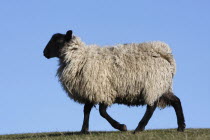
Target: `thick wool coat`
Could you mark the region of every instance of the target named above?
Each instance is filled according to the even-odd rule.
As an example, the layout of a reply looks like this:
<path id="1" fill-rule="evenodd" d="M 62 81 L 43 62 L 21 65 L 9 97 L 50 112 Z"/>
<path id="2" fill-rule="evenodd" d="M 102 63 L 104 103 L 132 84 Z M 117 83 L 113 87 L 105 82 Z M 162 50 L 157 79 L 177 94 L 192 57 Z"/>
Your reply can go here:
<path id="1" fill-rule="evenodd" d="M 95 104 L 102 103 L 109 105 L 116 103 L 131 105 L 137 105 L 144 104 L 153 105 L 155 101 L 158 101 L 163 94 L 172 92 L 172 80 L 176 70 L 176 65 L 171 50 L 168 45 L 160 41 L 135 44 L 136 43 L 128 44 L 122 44 L 111 46 L 101 47 L 97 45 L 87 45 L 80 40 L 80 38 L 73 36 L 72 40 L 68 44 L 67 42 L 61 51 L 62 57 L 60 60 L 60 65 L 57 72 L 60 81 L 64 89 L 68 94 L 70 98 L 77 102 L 82 103 L 91 102 Z"/>

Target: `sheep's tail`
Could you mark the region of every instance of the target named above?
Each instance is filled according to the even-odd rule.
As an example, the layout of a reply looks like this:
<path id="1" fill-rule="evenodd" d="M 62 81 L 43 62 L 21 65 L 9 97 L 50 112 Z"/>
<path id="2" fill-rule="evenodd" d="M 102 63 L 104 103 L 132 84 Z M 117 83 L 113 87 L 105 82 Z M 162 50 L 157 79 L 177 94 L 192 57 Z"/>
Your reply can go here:
<path id="1" fill-rule="evenodd" d="M 160 53 L 161 57 L 162 57 L 168 61 L 170 63 L 171 67 L 172 76 L 174 76 L 176 72 L 176 63 L 174 58 L 172 54 L 171 53 L 163 54 Z"/>
<path id="2" fill-rule="evenodd" d="M 154 48 L 154 49 L 160 56 L 161 57 L 166 60 L 170 63 L 171 67 L 172 76 L 174 76 L 176 72 L 176 63 L 174 58 L 172 54 L 172 51 L 168 44 L 164 43 L 165 42 L 155 41 L 157 42 L 152 42 L 152 44 Z"/>

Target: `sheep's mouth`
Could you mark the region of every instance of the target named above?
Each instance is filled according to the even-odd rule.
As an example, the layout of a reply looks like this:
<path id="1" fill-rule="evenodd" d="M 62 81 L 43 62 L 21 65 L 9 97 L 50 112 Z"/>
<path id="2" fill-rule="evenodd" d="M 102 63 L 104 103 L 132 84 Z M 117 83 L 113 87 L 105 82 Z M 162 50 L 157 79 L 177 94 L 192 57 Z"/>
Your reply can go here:
<path id="1" fill-rule="evenodd" d="M 44 56 L 48 59 L 50 59 L 50 57 Z"/>
<path id="2" fill-rule="evenodd" d="M 43 55 L 48 59 L 50 59 L 50 56 L 45 53 Z"/>

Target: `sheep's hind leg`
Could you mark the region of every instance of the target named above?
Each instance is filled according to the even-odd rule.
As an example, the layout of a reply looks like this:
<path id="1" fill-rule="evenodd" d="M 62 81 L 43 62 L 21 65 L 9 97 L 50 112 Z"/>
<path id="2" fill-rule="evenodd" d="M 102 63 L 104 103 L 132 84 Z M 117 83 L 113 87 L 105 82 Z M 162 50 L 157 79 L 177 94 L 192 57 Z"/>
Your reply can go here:
<path id="1" fill-rule="evenodd" d="M 127 131 L 127 129 L 126 125 L 122 124 L 121 124 L 113 119 L 113 118 L 110 117 L 106 111 L 107 107 L 107 105 L 103 104 L 99 104 L 99 109 L 100 115 L 108 121 L 114 128 L 119 130 L 122 131 Z"/>
<path id="2" fill-rule="evenodd" d="M 145 113 L 143 117 L 139 123 L 137 127 L 134 132 L 135 133 L 142 131 L 146 128 L 145 127 L 149 121 L 151 117 L 153 114 L 153 113 L 155 110 L 157 106 L 157 102 L 156 104 L 155 102 L 153 106 L 147 105 L 147 108 Z"/>
<path id="3" fill-rule="evenodd" d="M 86 103 L 84 106 L 84 117 L 83 124 L 81 132 L 82 133 L 86 134 L 90 132 L 88 132 L 89 128 L 89 120 L 90 112 L 94 104 L 90 103 Z"/>
<path id="4" fill-rule="evenodd" d="M 177 119 L 178 127 L 177 131 L 183 132 L 185 128 L 186 127 L 185 122 L 184 116 L 181 103 L 180 99 L 176 96 L 174 95 L 173 94 L 170 98 L 170 102 L 174 109 L 176 113 Z"/>

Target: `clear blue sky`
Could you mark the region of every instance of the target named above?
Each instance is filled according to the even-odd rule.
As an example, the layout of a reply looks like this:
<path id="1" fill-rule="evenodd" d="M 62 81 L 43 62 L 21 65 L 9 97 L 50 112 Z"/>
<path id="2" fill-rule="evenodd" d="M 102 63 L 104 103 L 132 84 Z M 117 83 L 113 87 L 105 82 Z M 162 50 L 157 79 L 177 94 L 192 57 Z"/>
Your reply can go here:
<path id="1" fill-rule="evenodd" d="M 164 0 L 134 0 L 130 1 L 120 0 L 92 0 L 86 1 L 79 0 L 75 1 L 71 0 L 35 0 L 31 1 L 23 0 L 6 0 L 0 2 L 0 68 L 0 134 L 6 134 L 36 132 L 63 131 L 80 131 L 82 125 L 83 115 L 83 106 L 70 100 L 62 89 L 55 74 L 57 69 L 57 58 L 48 60 L 44 58 L 42 53 L 45 46 L 54 33 L 64 33 L 71 28 L 76 36 L 80 36 L 85 43 L 90 44 L 109 45 L 121 43 L 140 42 L 156 40 L 160 40 L 170 44 L 177 62 L 177 73 L 174 80 L 174 93 L 181 99 L 186 119 L 187 128 L 210 128 L 210 39 L 210 0 L 178 0 L 174 1 Z M 135 129 L 139 121 L 142 117 L 145 111 L 145 107 L 129 107 L 122 105 L 113 105 L 108 111 L 112 117 L 122 123 L 126 124 L 129 130 Z M 163 110 L 157 109 L 146 128 L 146 129 L 177 128 L 175 112 L 172 108 L 167 108 Z M 90 120 L 90 130 L 114 130 L 107 121 L 98 114 L 98 106 L 92 110 Z"/>

